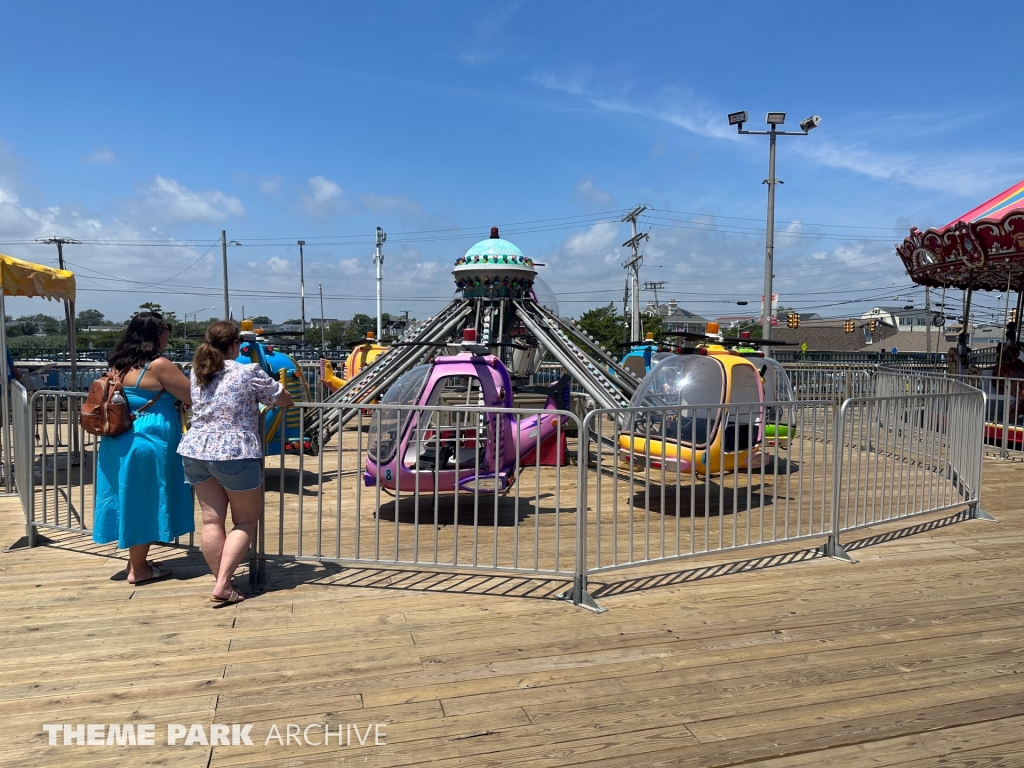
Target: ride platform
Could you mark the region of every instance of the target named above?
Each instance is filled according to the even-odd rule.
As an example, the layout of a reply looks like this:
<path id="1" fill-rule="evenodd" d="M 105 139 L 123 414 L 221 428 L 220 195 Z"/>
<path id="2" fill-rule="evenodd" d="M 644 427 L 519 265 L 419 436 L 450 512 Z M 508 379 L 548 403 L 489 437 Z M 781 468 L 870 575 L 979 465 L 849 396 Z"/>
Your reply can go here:
<path id="1" fill-rule="evenodd" d="M 1019 642 L 1024 623 L 1024 515 L 1016 501 L 1024 489 L 1017 463 L 985 459 L 983 497 L 998 526 L 943 513 L 866 528 L 845 543 L 857 566 L 820 557 L 792 542 L 744 553 L 718 554 L 687 562 L 601 574 L 589 587 L 608 612 L 598 615 L 549 599 L 566 587 L 565 580 L 298 561 L 272 564 L 269 590 L 238 605 L 215 610 L 206 599 L 213 582 L 198 551 L 156 547 L 152 556 L 175 570 L 175 578 L 135 588 L 113 578 L 125 567 L 124 554 L 78 534 L 49 531 L 51 546 L 1 553 L 0 763 L 23 766 L 195 766 L 199 768 L 353 765 L 368 766 L 714 766 L 755 764 L 764 768 L 975 765 L 1015 765 L 1024 762 L 1024 663 Z M 178 723 L 253 723 L 254 746 L 48 747 L 43 723 L 129 723 Z M 270 725 L 314 723 L 386 723 L 386 746 L 322 746 L 263 744 Z M 8 544 L 23 535 L 23 517 L 17 497 L 0 499 L 0 536 Z M 307 492 L 295 487 L 289 505 Z"/>

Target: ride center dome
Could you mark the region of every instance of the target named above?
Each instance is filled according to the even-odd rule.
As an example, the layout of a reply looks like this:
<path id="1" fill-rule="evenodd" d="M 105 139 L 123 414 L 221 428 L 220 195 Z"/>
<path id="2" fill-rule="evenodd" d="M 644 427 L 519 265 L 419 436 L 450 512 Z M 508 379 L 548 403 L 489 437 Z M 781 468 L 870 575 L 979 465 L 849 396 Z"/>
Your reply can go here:
<path id="1" fill-rule="evenodd" d="M 492 227 L 490 237 L 477 243 L 455 262 L 453 273 L 457 288 L 463 291 L 464 298 L 525 298 L 532 291 L 536 270 L 533 261 L 511 242 L 500 238 L 498 227 Z"/>

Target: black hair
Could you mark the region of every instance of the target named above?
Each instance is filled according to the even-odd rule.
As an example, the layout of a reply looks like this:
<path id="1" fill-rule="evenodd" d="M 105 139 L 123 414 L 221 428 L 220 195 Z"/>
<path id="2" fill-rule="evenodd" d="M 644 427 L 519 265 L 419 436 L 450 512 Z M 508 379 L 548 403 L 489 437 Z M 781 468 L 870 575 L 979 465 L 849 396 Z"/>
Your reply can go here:
<path id="1" fill-rule="evenodd" d="M 167 325 L 160 313 L 152 312 L 141 312 L 133 317 L 116 347 L 107 354 L 107 362 L 111 369 L 122 372 L 144 365 L 161 356 L 160 345 L 160 337 Z"/>

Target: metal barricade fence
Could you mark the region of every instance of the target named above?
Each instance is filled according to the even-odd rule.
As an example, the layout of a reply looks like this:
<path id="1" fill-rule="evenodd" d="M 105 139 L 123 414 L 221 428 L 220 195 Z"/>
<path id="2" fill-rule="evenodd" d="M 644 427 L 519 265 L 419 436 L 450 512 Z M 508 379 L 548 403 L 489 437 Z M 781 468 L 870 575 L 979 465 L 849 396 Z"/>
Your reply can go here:
<path id="1" fill-rule="evenodd" d="M 873 396 L 765 403 L 597 410 L 582 420 L 569 411 L 483 407 L 464 393 L 458 402 L 444 396 L 437 405 L 298 403 L 290 424 L 305 434 L 321 423 L 325 410 L 340 410 L 344 427 L 314 454 L 283 448 L 265 459 L 265 509 L 249 565 L 262 571 L 267 557 L 367 565 L 416 565 L 420 570 L 572 577 L 572 601 L 596 609 L 585 588 L 590 574 L 826 536 L 823 553 L 843 558 L 840 533 L 877 523 L 966 506 L 979 518 L 986 399 L 982 392 L 952 378 L 882 372 L 872 377 Z M 13 394 L 15 478 L 25 510 L 29 542 L 39 528 L 85 533 L 93 528 L 99 438 L 83 432 L 76 417 L 86 393 L 42 391 L 29 396 L 18 386 Z"/>
<path id="2" fill-rule="evenodd" d="M 827 535 L 830 529 L 829 512 L 836 406 L 828 400 L 741 405 L 716 405 L 592 411 L 583 425 L 589 439 L 585 458 L 592 472 L 580 475 L 587 512 L 583 543 L 588 574 L 635 565 Z"/>
<path id="3" fill-rule="evenodd" d="M 28 398 L 26 440 L 27 451 L 24 473 L 28 487 L 22 499 L 27 499 L 26 513 L 30 526 L 79 532 L 91 531 L 95 506 L 95 489 L 97 454 L 100 438 L 84 432 L 77 417 L 88 393 L 44 390 L 35 392 Z"/>
<path id="4" fill-rule="evenodd" d="M 873 392 L 873 380 L 874 369 L 859 365 L 824 365 L 783 363 L 783 368 L 788 374 L 795 398 L 799 400 L 828 400 L 839 402 L 849 397 L 867 396 Z"/>
<path id="5" fill-rule="evenodd" d="M 11 456 L 4 455 L 4 464 L 5 480 L 7 480 L 6 473 L 13 470 L 14 481 L 23 509 L 26 514 L 26 544 L 32 547 L 35 528 L 30 523 L 28 516 L 33 460 L 31 420 L 28 391 L 16 380 L 11 387 L 11 404 L 12 428 L 10 439 L 13 450 Z M 6 434 L 3 439 L 9 439 Z"/>
<path id="6" fill-rule="evenodd" d="M 982 392 L 959 382 L 933 377 L 914 377 L 909 389 L 945 391 L 920 391 L 867 398 L 851 398 L 842 404 L 839 415 L 833 493 L 833 529 L 836 544 L 840 532 L 894 520 L 966 506 L 977 512 L 982 476 L 982 450 L 985 400 Z"/>
<path id="7" fill-rule="evenodd" d="M 337 410 L 347 424 L 313 455 L 282 450 L 266 458 L 265 556 L 361 564 L 413 564 L 436 568 L 568 576 L 575 572 L 577 470 L 567 464 L 580 422 L 571 412 L 541 409 L 493 408 L 471 405 L 360 405 L 298 403 L 300 430 L 318 425 L 327 410 Z M 539 450 L 525 450 L 548 428 L 552 434 Z"/>

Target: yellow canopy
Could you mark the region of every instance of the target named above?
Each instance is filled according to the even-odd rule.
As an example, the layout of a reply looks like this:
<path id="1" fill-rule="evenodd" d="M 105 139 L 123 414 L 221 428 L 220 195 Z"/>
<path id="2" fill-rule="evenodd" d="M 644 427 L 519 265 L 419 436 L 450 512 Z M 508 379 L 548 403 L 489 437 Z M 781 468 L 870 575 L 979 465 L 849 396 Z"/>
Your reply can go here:
<path id="1" fill-rule="evenodd" d="M 9 256 L 0 254 L 0 270 L 4 295 L 13 296 L 42 297 L 73 302 L 76 296 L 76 286 L 74 272 L 57 269 L 25 261 Z"/>

